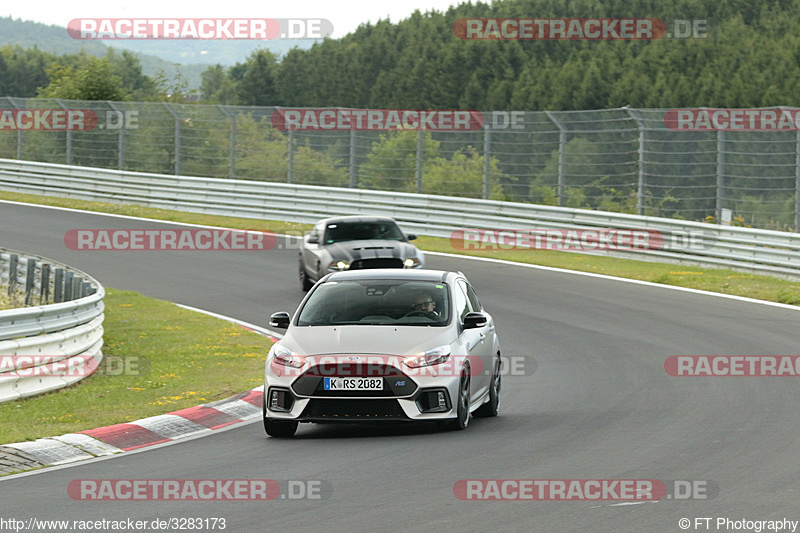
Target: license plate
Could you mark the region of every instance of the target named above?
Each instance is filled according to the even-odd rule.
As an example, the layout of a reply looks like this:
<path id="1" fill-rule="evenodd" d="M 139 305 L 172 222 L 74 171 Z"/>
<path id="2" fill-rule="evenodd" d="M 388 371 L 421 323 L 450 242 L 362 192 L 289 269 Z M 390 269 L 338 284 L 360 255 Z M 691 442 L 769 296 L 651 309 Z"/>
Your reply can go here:
<path id="1" fill-rule="evenodd" d="M 331 390 L 340 391 L 344 390 L 353 391 L 379 391 L 383 390 L 383 378 L 347 377 L 349 378 L 339 377 L 324 377 L 324 390 Z"/>

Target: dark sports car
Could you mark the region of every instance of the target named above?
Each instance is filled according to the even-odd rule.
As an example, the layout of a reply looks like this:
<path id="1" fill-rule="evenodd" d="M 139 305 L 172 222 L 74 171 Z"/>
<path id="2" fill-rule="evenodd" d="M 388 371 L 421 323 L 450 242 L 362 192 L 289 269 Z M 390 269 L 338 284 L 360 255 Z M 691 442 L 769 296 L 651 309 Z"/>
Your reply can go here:
<path id="1" fill-rule="evenodd" d="M 416 238 L 413 234 L 405 235 L 391 217 L 345 216 L 325 219 L 315 224 L 314 228 L 301 240 L 299 258 L 299 277 L 302 290 L 307 291 L 320 279 L 330 273 L 338 271 L 383 268 L 424 268 L 424 255 L 413 245 L 407 242 Z"/>

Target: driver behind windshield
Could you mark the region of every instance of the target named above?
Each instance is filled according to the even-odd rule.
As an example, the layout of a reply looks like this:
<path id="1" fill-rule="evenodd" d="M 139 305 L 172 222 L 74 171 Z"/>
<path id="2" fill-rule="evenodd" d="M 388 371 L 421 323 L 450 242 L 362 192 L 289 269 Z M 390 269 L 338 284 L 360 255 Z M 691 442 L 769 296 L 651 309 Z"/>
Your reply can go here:
<path id="1" fill-rule="evenodd" d="M 436 302 L 429 293 L 421 293 L 415 297 L 413 307 L 412 305 L 414 311 L 420 311 L 424 313 L 429 317 L 438 319 L 440 315 L 438 311 L 436 311 Z"/>

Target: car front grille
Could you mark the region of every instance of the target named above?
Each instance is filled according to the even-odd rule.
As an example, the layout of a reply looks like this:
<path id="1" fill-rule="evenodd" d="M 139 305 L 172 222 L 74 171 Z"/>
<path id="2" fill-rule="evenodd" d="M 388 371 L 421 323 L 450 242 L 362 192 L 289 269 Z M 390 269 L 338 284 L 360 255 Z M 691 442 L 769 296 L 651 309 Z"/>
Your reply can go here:
<path id="1" fill-rule="evenodd" d="M 349 399 L 316 399 L 311 399 L 300 417 L 301 420 L 350 422 L 355 421 L 373 421 L 408 420 L 397 400 L 391 399 L 371 399 L 367 400 Z"/>
<path id="2" fill-rule="evenodd" d="M 376 258 L 372 259 L 361 259 L 354 261 L 350 266 L 349 270 L 352 270 L 386 268 L 403 268 L 403 260 L 395 258 Z"/>
<path id="3" fill-rule="evenodd" d="M 384 382 L 383 389 L 378 391 L 324 390 L 324 374 L 316 373 L 317 368 L 313 368 L 295 380 L 291 386 L 293 391 L 300 396 L 329 397 L 404 397 L 412 395 L 417 389 L 416 383 L 398 370 L 390 366 L 380 365 L 371 365 L 364 368 L 369 368 L 370 372 L 360 372 L 350 369 L 347 364 L 338 365 L 338 372 L 328 372 L 327 375 L 338 376 L 382 376 Z"/>

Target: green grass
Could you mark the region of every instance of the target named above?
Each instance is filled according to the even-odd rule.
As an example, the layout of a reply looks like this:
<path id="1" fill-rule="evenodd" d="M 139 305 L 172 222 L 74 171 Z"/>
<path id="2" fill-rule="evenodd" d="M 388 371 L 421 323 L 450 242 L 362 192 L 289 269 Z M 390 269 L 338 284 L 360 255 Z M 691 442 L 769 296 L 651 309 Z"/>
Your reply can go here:
<path id="1" fill-rule="evenodd" d="M 0 444 L 30 440 L 135 420 L 225 398 L 260 385 L 266 355 L 272 343 L 269 339 L 233 324 L 195 312 L 185 310 L 171 303 L 150 298 L 135 292 L 107 289 L 103 356 L 114 365 L 101 366 L 97 373 L 68 388 L 22 400 L 0 403 Z M 133 371 L 122 375 L 115 375 L 126 365 Z"/>
<path id="2" fill-rule="evenodd" d="M 8 286 L 0 285 L 0 310 L 11 309 L 13 308 L 24 307 L 24 298 L 22 294 L 18 293 L 14 293 L 9 296 L 8 293 Z"/>
<path id="3" fill-rule="evenodd" d="M 420 237 L 416 243 L 423 250 L 493 258 L 594 273 L 704 290 L 777 302 L 800 305 L 800 282 L 780 279 L 769 276 L 748 274 L 726 269 L 703 268 L 574 253 L 539 250 L 459 251 L 453 248 L 448 238 Z M 105 203 L 0 191 L 0 199 L 102 212 L 123 214 L 172 221 L 245 229 L 269 230 L 278 233 L 296 233 L 310 229 L 311 225 L 294 223 L 219 216 L 149 208 L 136 205 Z"/>

